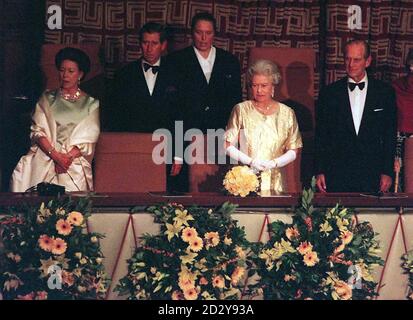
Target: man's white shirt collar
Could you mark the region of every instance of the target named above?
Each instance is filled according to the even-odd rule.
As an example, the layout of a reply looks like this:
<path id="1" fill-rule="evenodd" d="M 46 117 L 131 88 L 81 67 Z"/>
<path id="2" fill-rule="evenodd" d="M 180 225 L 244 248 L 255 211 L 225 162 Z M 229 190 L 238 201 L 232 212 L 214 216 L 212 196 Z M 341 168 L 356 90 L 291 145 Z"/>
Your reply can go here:
<path id="1" fill-rule="evenodd" d="M 216 48 L 212 45 L 211 48 L 207 58 L 204 58 L 199 51 L 194 45 L 193 47 L 199 63 L 202 69 L 208 84 L 211 77 L 212 72 L 216 56 Z"/>

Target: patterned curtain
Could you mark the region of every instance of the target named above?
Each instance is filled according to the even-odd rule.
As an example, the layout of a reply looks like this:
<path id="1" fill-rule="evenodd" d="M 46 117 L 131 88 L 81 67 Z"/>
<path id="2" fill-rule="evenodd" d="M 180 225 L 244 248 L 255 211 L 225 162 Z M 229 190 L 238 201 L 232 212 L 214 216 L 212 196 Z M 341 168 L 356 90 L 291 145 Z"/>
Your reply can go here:
<path id="1" fill-rule="evenodd" d="M 115 70 L 125 63 L 138 58 L 140 54 L 137 32 L 144 23 L 152 21 L 168 24 L 172 32 L 169 51 L 184 47 L 190 43 L 190 26 L 191 18 L 197 11 L 211 11 L 217 19 L 216 45 L 230 51 L 239 58 L 244 73 L 247 67 L 248 49 L 254 47 L 277 47 L 312 48 L 316 51 L 315 91 L 317 95 L 320 85 L 333 82 L 344 75 L 343 47 L 346 41 L 355 37 L 370 40 L 373 58 L 372 72 L 380 79 L 391 80 L 402 74 L 404 61 L 409 48 L 413 48 L 413 0 L 392 1 L 388 0 L 331 0 L 327 1 L 307 0 L 276 0 L 270 1 L 232 0 L 152 0 L 148 1 L 136 0 L 46 0 L 47 7 L 54 4 L 59 5 L 63 12 L 63 25 L 61 30 L 45 30 L 45 39 L 46 43 L 79 44 L 89 42 L 99 42 L 104 50 L 106 78 L 111 78 Z M 350 5 L 357 5 L 361 10 L 361 29 L 349 29 L 348 20 L 352 14 L 349 10 Z"/>

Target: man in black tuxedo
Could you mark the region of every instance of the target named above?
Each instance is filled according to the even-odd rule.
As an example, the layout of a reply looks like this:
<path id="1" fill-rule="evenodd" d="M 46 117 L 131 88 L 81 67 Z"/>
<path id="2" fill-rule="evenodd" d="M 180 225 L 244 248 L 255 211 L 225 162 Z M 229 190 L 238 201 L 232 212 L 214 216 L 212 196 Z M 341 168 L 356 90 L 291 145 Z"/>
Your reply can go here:
<path id="1" fill-rule="evenodd" d="M 392 184 L 393 164 L 395 152 L 396 130 L 396 109 L 395 94 L 391 86 L 367 76 L 366 69 L 371 63 L 370 49 L 365 41 L 355 40 L 348 43 L 345 48 L 345 62 L 347 77 L 333 83 L 320 92 L 317 108 L 316 129 L 316 152 L 315 157 L 317 179 L 316 183 L 318 188 L 321 192 L 387 192 Z"/>
<path id="2" fill-rule="evenodd" d="M 178 85 L 178 109 L 175 119 L 183 121 L 184 131 L 195 128 L 206 134 L 208 129 L 225 129 L 226 124 L 233 107 L 242 100 L 240 65 L 238 59 L 230 53 L 213 45 L 216 29 L 216 20 L 209 12 L 200 12 L 193 17 L 191 23 L 191 29 L 193 45 L 171 54 L 170 58 L 179 78 Z M 173 173 L 179 174 L 183 159 L 178 159 L 173 166 Z M 179 177 L 185 180 L 187 167 L 185 166 Z"/>
<path id="3" fill-rule="evenodd" d="M 161 56 L 167 46 L 166 31 L 164 26 L 153 22 L 149 22 L 142 27 L 139 33 L 140 44 L 143 56 L 138 60 L 128 64 L 115 74 L 113 89 L 111 93 L 110 104 L 111 111 L 106 120 L 110 131 L 136 132 L 146 132 L 150 133 L 159 128 L 170 128 L 172 125 L 172 120 L 174 116 L 174 97 L 176 97 L 176 88 L 174 74 L 170 67 L 166 58 Z"/>
<path id="4" fill-rule="evenodd" d="M 205 134 L 208 128 L 213 129 L 224 128 L 234 105 L 241 102 L 242 96 L 240 72 L 240 65 L 238 59 L 230 53 L 213 45 L 216 27 L 216 20 L 210 13 L 202 12 L 197 14 L 192 18 L 191 27 L 193 45 L 170 55 L 177 69 L 177 73 L 180 77 L 179 86 L 179 102 L 180 112 L 185 129 L 198 128 Z"/>

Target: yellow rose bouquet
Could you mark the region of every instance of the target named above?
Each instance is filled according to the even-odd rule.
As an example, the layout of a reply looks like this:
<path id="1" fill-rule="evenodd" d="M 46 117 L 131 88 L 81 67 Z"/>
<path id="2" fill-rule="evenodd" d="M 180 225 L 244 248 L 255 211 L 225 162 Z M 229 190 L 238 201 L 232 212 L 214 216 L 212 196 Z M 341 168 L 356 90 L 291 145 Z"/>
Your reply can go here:
<path id="1" fill-rule="evenodd" d="M 99 244 L 100 234 L 87 232 L 86 225 L 91 205 L 89 199 L 81 199 L 76 202 L 68 198 L 52 200 L 46 204 L 36 205 L 26 205 L 20 208 L 11 208 L 9 213 L 0 219 L 1 241 L 4 248 L 0 248 L 0 293 L 4 299 L 33 300 L 58 299 L 100 299 L 105 297 L 108 281 L 102 262 L 103 258 Z"/>
<path id="2" fill-rule="evenodd" d="M 227 172 L 223 181 L 223 184 L 226 190 L 231 194 L 237 196 L 245 197 L 252 192 L 258 191 L 259 184 L 259 180 L 257 176 L 252 169 L 247 166 L 234 166 L 231 170 Z"/>
<path id="3" fill-rule="evenodd" d="M 253 258 L 255 265 L 253 269 L 260 278 L 259 282 L 250 286 L 248 291 L 252 295 L 263 294 L 264 299 L 279 299 L 283 300 L 302 299 L 329 300 L 370 299 L 376 295 L 375 291 L 377 284 L 373 278 L 373 272 L 379 265 L 383 265 L 383 260 L 377 255 L 380 251 L 377 236 L 368 222 L 356 223 L 351 210 L 338 205 L 330 209 L 315 209 L 311 204 L 314 194 L 315 181 L 313 178 L 312 189 L 304 190 L 300 206 L 296 210 L 291 223 L 276 221 L 269 225 L 270 240 L 265 245 L 258 247 Z"/>
<path id="4" fill-rule="evenodd" d="M 160 223 L 160 235 L 144 235 L 135 253 L 129 261 L 128 273 L 120 282 L 116 289 L 121 295 L 125 295 L 131 300 L 143 299 L 168 300 L 185 300 L 240 299 L 244 285 L 243 279 L 247 275 L 246 268 L 248 242 L 245 237 L 245 233 L 230 216 L 236 206 L 226 203 L 217 210 L 196 207 L 186 208 L 178 204 L 168 204 L 149 207 L 148 211 L 154 214 L 155 222 Z"/>

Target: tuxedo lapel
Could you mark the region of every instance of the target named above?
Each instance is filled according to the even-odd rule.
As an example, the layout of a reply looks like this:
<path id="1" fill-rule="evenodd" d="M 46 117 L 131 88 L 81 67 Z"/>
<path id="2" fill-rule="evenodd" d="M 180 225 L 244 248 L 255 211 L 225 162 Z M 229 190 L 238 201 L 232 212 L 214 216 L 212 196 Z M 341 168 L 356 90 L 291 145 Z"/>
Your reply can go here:
<path id="1" fill-rule="evenodd" d="M 146 98 L 150 98 L 150 94 L 146 81 L 142 67 L 142 58 L 137 61 L 136 67 L 134 71 L 136 82 L 135 84 L 137 89 L 139 95 L 142 96 L 142 95 Z M 133 86 L 134 84 L 124 84 L 127 85 L 131 85 Z"/>
<path id="2" fill-rule="evenodd" d="M 339 94 L 338 101 L 341 101 L 342 109 L 343 107 L 342 112 L 344 122 L 348 130 L 349 134 L 353 135 L 351 136 L 356 136 L 356 133 L 353 120 L 350 101 L 347 86 L 347 78 L 345 78 L 341 85 L 341 87 L 339 90 Z"/>
<path id="3" fill-rule="evenodd" d="M 365 103 L 363 110 L 363 114 L 362 117 L 359 131 L 359 135 L 363 134 L 364 130 L 365 132 L 365 127 L 368 126 L 368 122 L 370 118 L 371 114 L 371 109 L 375 107 L 375 104 L 377 95 L 376 90 L 374 84 L 374 80 L 369 78 L 369 82 L 367 87 L 367 91 Z"/>
<path id="4" fill-rule="evenodd" d="M 156 97 L 161 96 L 162 93 L 165 86 L 165 77 L 168 76 L 164 73 L 165 67 L 161 65 L 165 62 L 161 57 L 161 61 L 160 68 L 157 75 L 155 83 L 153 92 L 152 97 Z M 148 95 L 149 93 L 149 88 L 148 90 Z"/>

